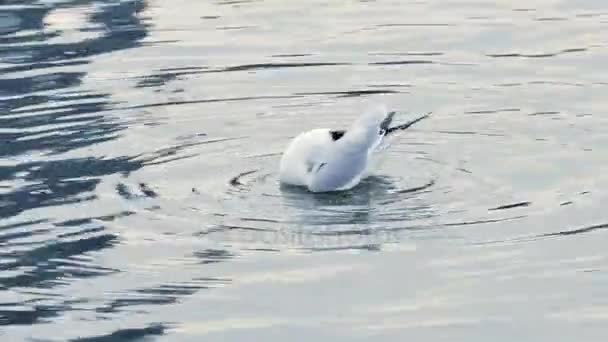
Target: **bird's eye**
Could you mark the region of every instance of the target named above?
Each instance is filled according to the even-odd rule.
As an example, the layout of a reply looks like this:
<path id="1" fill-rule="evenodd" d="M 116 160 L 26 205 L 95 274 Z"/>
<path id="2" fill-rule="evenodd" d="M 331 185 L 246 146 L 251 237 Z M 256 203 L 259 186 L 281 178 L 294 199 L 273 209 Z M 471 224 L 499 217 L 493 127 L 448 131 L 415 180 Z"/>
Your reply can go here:
<path id="1" fill-rule="evenodd" d="M 384 134 L 385 136 L 386 130 L 384 129 L 380 129 L 379 131 L 379 135 L 383 136 Z"/>

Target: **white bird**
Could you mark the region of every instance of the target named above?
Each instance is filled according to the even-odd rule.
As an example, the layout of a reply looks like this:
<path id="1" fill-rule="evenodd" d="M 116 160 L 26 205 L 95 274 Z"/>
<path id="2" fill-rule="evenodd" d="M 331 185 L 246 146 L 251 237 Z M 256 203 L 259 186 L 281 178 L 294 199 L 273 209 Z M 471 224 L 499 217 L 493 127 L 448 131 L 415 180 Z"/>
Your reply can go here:
<path id="1" fill-rule="evenodd" d="M 389 127 L 396 112 L 388 112 L 385 108 L 369 111 L 358 117 L 348 130 L 335 130 L 324 128 L 314 129 L 300 134 L 292 140 L 283 154 L 280 163 L 280 183 L 307 187 L 310 192 L 325 192 L 347 190 L 353 188 L 366 176 L 371 158 L 377 151 L 385 136 L 393 132 L 406 129 L 419 121 L 428 117 L 431 113 L 425 115 L 407 123 L 393 127 Z"/>

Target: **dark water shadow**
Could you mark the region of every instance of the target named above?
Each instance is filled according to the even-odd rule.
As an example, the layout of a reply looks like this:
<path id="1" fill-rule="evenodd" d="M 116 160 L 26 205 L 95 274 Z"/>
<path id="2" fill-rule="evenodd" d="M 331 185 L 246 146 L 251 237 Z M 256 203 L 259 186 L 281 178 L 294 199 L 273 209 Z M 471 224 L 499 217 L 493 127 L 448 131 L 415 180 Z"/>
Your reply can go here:
<path id="1" fill-rule="evenodd" d="M 69 214 L 78 217 L 58 220 L 52 217 L 14 222 L 17 216 L 38 209 L 64 206 L 97 199 L 95 190 L 103 177 L 114 174 L 126 174 L 144 167 L 144 161 L 128 156 L 111 158 L 99 157 L 73 158 L 63 157 L 64 153 L 88 147 L 118 138 L 127 127 L 115 117 L 106 114 L 113 104 L 108 93 L 86 92 L 78 90 L 87 74 L 84 68 L 92 58 L 101 54 L 137 47 L 148 33 L 148 26 L 140 16 L 147 3 L 139 0 L 112 2 L 102 6 L 93 6 L 99 1 L 79 0 L 68 2 L 53 2 L 40 7 L 38 1 L 22 1 L 19 5 L 2 10 L 6 17 L 17 18 L 13 29 L 0 31 L 0 42 L 14 44 L 10 46 L 0 45 L 0 58 L 7 67 L 0 69 L 0 99 L 0 157 L 6 161 L 0 168 L 0 181 L 11 185 L 0 190 L 0 219 L 10 219 L 9 223 L 0 226 L 0 272 L 4 273 L 0 280 L 0 290 L 14 291 L 31 298 L 22 302 L 0 303 L 0 325 L 37 324 L 73 309 L 73 303 L 66 299 L 52 297 L 50 290 L 76 280 L 112 274 L 121 271 L 97 265 L 90 253 L 110 248 L 120 242 L 118 235 L 106 229 L 105 223 L 133 213 L 125 212 L 96 216 L 89 213 L 75 211 Z M 89 23 L 101 28 L 96 38 L 67 43 L 48 41 L 62 33 L 45 31 L 45 17 L 55 9 L 89 5 L 95 11 L 89 18 Z M 69 67 L 71 71 L 53 71 L 57 67 Z M 55 304 L 43 304 L 38 301 L 51 299 Z M 36 70 L 36 75 L 20 73 Z"/>
<path id="2" fill-rule="evenodd" d="M 559 56 L 565 54 L 581 52 L 584 52 L 588 50 L 587 48 L 570 48 L 566 49 L 563 49 L 559 51 L 555 52 L 546 53 L 530 54 L 515 52 L 506 53 L 488 54 L 485 56 L 493 58 L 546 58 Z"/>
<path id="3" fill-rule="evenodd" d="M 524 236 L 508 239 L 494 240 L 475 243 L 478 245 L 501 244 L 504 243 L 519 243 L 534 242 L 543 240 L 547 239 L 566 238 L 571 237 L 578 236 L 582 234 L 597 233 L 600 231 L 604 231 L 608 229 L 608 223 L 602 223 L 593 225 L 578 228 L 566 229 L 555 232 L 533 235 Z"/>
<path id="4" fill-rule="evenodd" d="M 34 36 L 27 41 L 21 42 L 29 44 L 6 47 L 0 46 L 0 56 L 6 56 L 16 64 L 29 64 L 35 69 L 40 67 L 40 63 L 72 60 L 92 57 L 98 55 L 135 47 L 139 45 L 141 40 L 148 35 L 148 25 L 143 22 L 139 15 L 146 7 L 146 2 L 141 0 L 131 0 L 111 3 L 102 7 L 90 17 L 90 24 L 99 24 L 100 28 L 95 30 L 102 32 L 101 37 L 70 43 L 61 43 L 47 44 L 46 39 L 41 41 Z M 57 3 L 42 7 L 26 7 L 16 10 L 13 14 L 21 19 L 19 30 L 29 30 L 44 31 L 44 18 L 52 11 L 60 7 L 92 5 L 98 2 L 91 0 L 76 0 L 71 2 Z M 30 4 L 35 5 L 39 1 L 23 1 L 23 5 Z"/>
<path id="5" fill-rule="evenodd" d="M 184 283 L 174 282 L 170 282 L 156 286 L 136 289 L 117 294 L 114 299 L 104 305 L 97 307 L 95 311 L 101 314 L 114 314 L 119 312 L 132 310 L 139 306 L 143 307 L 174 304 L 178 302 L 181 298 L 192 295 L 203 289 L 210 289 L 226 285 L 231 283 L 231 279 L 207 277 L 209 278 L 196 278 Z"/>
<path id="6" fill-rule="evenodd" d="M 80 338 L 69 340 L 73 342 L 121 342 L 142 341 L 142 340 L 152 336 L 162 336 L 170 326 L 166 324 L 152 324 L 144 328 L 121 329 L 109 334 L 92 337 Z"/>

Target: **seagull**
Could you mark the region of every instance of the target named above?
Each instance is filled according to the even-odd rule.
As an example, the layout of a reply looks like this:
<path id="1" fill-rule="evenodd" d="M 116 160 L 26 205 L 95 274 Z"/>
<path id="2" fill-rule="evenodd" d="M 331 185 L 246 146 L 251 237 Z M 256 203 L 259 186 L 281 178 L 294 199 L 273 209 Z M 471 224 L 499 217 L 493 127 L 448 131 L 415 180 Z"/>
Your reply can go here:
<path id="1" fill-rule="evenodd" d="M 386 136 L 398 131 L 404 130 L 431 115 L 430 113 L 403 124 L 390 127 L 396 112 L 389 112 L 384 108 L 366 111 L 357 118 L 348 130 L 337 130 L 325 128 L 320 128 L 301 133 L 291 141 L 282 155 L 280 163 L 280 184 L 306 187 L 310 192 L 328 192 L 348 190 L 356 186 L 366 176 L 371 159 L 380 149 L 381 143 Z"/>

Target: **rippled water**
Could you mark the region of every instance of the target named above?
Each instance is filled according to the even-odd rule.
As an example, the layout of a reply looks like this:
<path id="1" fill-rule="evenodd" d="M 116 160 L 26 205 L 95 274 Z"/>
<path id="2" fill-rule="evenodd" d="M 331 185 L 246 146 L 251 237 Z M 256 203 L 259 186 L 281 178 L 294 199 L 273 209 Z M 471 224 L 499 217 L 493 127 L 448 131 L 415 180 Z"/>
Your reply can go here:
<path id="1" fill-rule="evenodd" d="M 2 341 L 131 341 L 143 337 L 174 341 L 310 340 L 527 341 L 604 341 L 608 333 L 608 217 L 602 205 L 608 201 L 608 61 L 608 3 L 600 0 L 476 1 L 184 1 L 7 0 L 0 3 L 0 330 Z M 435 116 L 396 138 L 377 173 L 350 192 L 314 195 L 278 184 L 277 165 L 283 147 L 301 130 L 317 127 L 343 128 L 369 103 L 384 103 L 401 113 L 401 121 L 432 110 Z"/>

